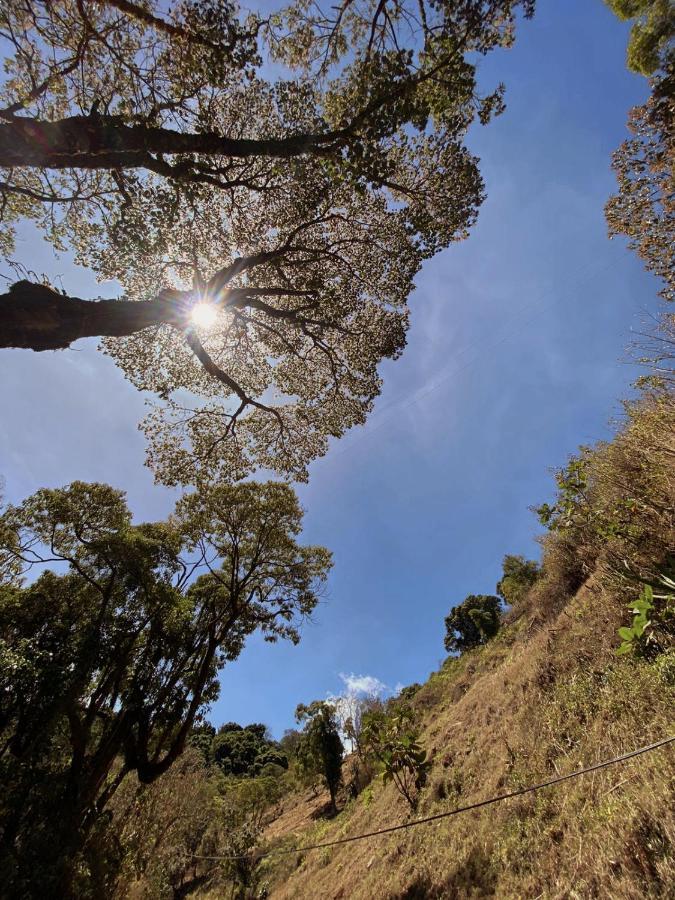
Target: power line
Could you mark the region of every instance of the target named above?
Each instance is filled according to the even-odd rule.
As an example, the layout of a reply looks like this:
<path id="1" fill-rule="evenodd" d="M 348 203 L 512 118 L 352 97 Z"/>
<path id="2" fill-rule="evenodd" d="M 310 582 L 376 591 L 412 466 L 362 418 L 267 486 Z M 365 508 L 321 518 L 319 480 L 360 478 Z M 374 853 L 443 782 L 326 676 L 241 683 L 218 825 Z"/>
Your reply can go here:
<path id="1" fill-rule="evenodd" d="M 663 747 L 675 741 L 675 734 L 627 753 L 549 780 L 444 812 L 377 830 L 322 843 L 291 848 L 276 848 L 266 851 L 249 855 L 215 856 L 205 856 L 193 855 L 194 859 L 217 861 L 229 861 L 249 859 L 253 856 L 258 860 L 276 854 L 285 855 L 327 848 L 390 833 L 448 818 L 466 812 L 552 786 L 631 759 Z"/>

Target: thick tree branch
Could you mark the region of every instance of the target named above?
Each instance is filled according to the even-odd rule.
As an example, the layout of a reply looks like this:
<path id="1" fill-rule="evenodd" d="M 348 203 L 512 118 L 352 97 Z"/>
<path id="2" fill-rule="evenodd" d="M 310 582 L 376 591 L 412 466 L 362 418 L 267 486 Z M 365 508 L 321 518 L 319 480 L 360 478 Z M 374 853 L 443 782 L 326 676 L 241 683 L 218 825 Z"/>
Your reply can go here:
<path id="1" fill-rule="evenodd" d="M 335 151 L 348 136 L 347 129 L 321 134 L 297 134 L 282 138 L 255 139 L 226 137 L 214 132 L 180 132 L 165 128 L 138 124 L 128 125 L 121 117 L 95 115 L 76 115 L 52 122 L 26 117 L 17 117 L 0 125 L 0 168 L 23 167 L 58 169 L 74 168 L 85 169 L 136 168 L 154 169 L 158 165 L 166 175 L 166 165 L 155 159 L 154 154 L 199 154 L 241 158 L 263 157 L 288 158 L 311 152 L 318 155 L 326 155 Z"/>
<path id="2" fill-rule="evenodd" d="M 165 324 L 184 327 L 187 320 L 186 292 L 167 292 L 152 300 L 139 302 L 116 300 L 89 301 L 61 294 L 47 286 L 19 280 L 7 293 L 0 295 L 0 348 L 22 348 L 36 351 L 64 349 L 80 338 L 109 336 L 116 337 L 129 336 L 150 326 Z"/>

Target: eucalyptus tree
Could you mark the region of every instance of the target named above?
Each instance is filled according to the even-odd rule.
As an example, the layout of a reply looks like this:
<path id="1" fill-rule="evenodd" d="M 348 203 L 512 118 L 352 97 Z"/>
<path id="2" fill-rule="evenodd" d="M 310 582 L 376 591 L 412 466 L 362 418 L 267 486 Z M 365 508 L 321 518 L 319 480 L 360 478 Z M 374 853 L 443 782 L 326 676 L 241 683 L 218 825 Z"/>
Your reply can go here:
<path id="1" fill-rule="evenodd" d="M 503 108 L 503 85 L 481 93 L 475 69 L 480 56 L 512 42 L 518 14 L 531 15 L 534 0 L 343 0 L 337 5 L 299 0 L 267 18 L 216 0 L 188 0 L 165 7 L 149 0 L 5 0 L 0 9 L 0 35 L 7 57 L 0 113 L 1 220 L 5 253 L 10 254 L 16 222 L 30 218 L 58 248 L 72 248 L 78 262 L 121 284 L 123 293 L 116 301 L 91 302 L 23 278 L 0 297 L 0 346 L 39 350 L 65 348 L 80 337 L 97 336 L 134 385 L 155 395 L 156 404 L 143 425 L 149 437 L 149 462 L 159 480 L 172 484 L 208 477 L 236 478 L 261 465 L 303 479 L 308 463 L 326 450 L 329 439 L 364 421 L 380 388 L 377 364 L 402 353 L 408 318 L 407 302 L 422 261 L 467 234 L 484 195 L 476 159 L 464 145 L 467 131 L 476 118 L 484 123 Z"/>
<path id="2" fill-rule="evenodd" d="M 298 642 L 298 623 L 313 610 L 331 562 L 327 549 L 297 544 L 302 515 L 294 492 L 287 485 L 275 483 L 222 486 L 179 500 L 174 514 L 164 522 L 133 525 L 122 493 L 105 485 L 76 482 L 64 489 L 40 491 L 4 513 L 0 555 L 20 567 L 0 583 L 0 771 L 4 788 L 0 804 L 0 870 L 4 884 L 20 892 L 40 881 L 40 895 L 50 896 L 48 886 L 83 843 L 126 773 L 135 772 L 141 783 L 151 783 L 168 770 L 182 751 L 195 725 L 218 693 L 218 670 L 238 657 L 248 636 L 258 630 L 270 641 L 285 638 Z M 37 565 L 42 574 L 26 585 L 20 576 Z"/>

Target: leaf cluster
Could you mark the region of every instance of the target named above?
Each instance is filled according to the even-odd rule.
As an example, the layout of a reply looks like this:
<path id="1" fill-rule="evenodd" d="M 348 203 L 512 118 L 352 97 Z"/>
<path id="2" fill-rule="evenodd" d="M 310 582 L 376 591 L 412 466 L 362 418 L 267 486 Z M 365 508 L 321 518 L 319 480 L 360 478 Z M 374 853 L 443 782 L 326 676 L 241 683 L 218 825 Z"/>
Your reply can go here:
<path id="1" fill-rule="evenodd" d="M 385 783 L 391 781 L 412 809 L 416 808 L 418 797 L 425 783 L 432 764 L 420 742 L 413 714 L 409 707 L 399 705 L 389 712 L 383 710 L 367 712 L 364 716 L 361 739 L 366 754 L 374 759 L 382 767 L 382 776 Z"/>

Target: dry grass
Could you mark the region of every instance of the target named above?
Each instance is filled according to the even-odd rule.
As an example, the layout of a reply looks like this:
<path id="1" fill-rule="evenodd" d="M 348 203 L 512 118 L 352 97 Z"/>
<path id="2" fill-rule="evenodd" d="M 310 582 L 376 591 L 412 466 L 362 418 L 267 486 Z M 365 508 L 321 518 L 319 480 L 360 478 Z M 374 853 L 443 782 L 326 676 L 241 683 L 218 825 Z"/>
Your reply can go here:
<path id="1" fill-rule="evenodd" d="M 305 855 L 271 858 L 262 865 L 272 898 L 462 898 L 495 896 L 500 898 L 675 897 L 675 753 L 669 749 L 551 789 L 431 825 Z M 675 687 L 671 667 L 615 657 L 617 614 L 618 605 L 590 582 L 548 626 L 538 628 L 524 616 L 486 647 L 445 665 L 414 697 L 424 723 L 423 740 L 434 756 L 434 768 L 417 813 L 425 815 L 521 786 L 631 749 L 674 731 Z M 321 797 L 312 803 L 304 796 L 275 823 L 268 836 L 274 843 L 282 834 L 284 846 L 333 839 L 402 822 L 409 813 L 394 789 L 376 781 L 331 822 L 310 819 Z"/>

